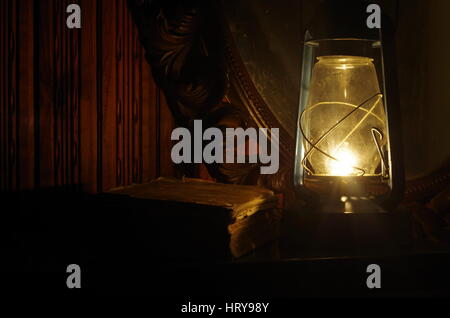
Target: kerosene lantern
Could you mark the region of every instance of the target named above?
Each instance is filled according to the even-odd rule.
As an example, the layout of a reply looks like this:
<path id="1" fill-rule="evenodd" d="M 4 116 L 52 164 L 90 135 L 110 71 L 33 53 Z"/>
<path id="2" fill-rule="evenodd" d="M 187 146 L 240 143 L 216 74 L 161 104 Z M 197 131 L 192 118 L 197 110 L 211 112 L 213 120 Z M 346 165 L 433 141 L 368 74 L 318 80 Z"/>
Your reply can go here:
<path id="1" fill-rule="evenodd" d="M 294 178 L 294 183 L 299 195 L 307 200 L 317 203 L 320 211 L 349 213 L 360 212 L 384 212 L 393 199 L 402 180 L 398 177 L 396 152 L 392 147 L 400 147 L 392 142 L 399 138 L 392 138 L 394 133 L 391 107 L 397 107 L 390 97 L 387 87 L 390 83 L 386 79 L 386 60 L 382 33 L 382 29 L 368 29 L 362 14 L 357 19 L 360 23 L 358 32 L 351 28 L 341 28 L 339 36 L 329 36 L 319 32 L 315 34 L 309 30 L 306 31 L 303 49 L 303 54 Z M 352 15 L 340 20 L 351 19 Z"/>

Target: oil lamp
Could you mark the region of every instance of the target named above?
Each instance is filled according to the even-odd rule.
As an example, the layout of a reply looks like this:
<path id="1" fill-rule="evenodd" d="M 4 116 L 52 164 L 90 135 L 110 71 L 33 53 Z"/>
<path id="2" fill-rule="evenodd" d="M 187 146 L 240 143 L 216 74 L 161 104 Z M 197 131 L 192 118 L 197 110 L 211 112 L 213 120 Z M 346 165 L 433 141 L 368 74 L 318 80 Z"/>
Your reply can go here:
<path id="1" fill-rule="evenodd" d="M 392 198 L 398 188 L 397 172 L 392 149 L 392 120 L 389 109 L 391 105 L 387 88 L 385 58 L 383 50 L 382 31 L 372 32 L 370 37 L 358 37 L 348 36 L 315 38 L 309 30 L 305 34 L 302 69 L 294 175 L 294 183 L 297 191 L 306 201 L 319 203 L 319 210 L 325 212 L 384 212 L 389 204 L 396 200 Z"/>

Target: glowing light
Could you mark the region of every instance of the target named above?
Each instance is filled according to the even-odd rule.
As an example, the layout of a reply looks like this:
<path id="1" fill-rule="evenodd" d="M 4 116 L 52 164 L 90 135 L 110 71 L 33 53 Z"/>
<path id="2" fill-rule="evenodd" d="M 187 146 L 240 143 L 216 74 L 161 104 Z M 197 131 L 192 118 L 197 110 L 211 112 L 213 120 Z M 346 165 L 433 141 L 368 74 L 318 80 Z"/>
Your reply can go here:
<path id="1" fill-rule="evenodd" d="M 340 176 L 346 176 L 354 174 L 355 170 L 353 167 L 357 164 L 356 158 L 350 150 L 346 149 L 342 149 L 333 155 L 337 160 L 330 160 L 330 164 L 329 168 L 330 168 L 331 175 Z"/>

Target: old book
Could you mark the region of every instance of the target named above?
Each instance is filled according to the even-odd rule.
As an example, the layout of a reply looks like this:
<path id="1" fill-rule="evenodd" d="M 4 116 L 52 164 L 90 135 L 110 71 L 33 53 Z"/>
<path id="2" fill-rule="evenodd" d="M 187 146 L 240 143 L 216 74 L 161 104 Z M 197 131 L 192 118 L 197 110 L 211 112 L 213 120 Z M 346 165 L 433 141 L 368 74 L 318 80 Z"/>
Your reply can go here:
<path id="1" fill-rule="evenodd" d="M 272 191 L 256 186 L 233 185 L 217 183 L 198 179 L 190 179 L 160 178 L 152 182 L 115 189 L 103 196 L 105 203 L 126 213 L 131 213 L 132 223 L 140 242 L 151 246 L 151 252 L 156 255 L 172 259 L 231 259 L 240 257 L 273 240 L 277 237 L 281 211 L 277 206 L 277 198 Z"/>

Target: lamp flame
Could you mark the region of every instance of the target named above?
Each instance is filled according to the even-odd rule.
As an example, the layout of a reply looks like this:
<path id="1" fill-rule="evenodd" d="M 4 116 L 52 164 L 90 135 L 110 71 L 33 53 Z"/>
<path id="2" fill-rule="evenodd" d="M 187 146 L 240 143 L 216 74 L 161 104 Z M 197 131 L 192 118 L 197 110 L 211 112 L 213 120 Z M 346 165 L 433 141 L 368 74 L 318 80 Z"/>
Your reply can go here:
<path id="1" fill-rule="evenodd" d="M 347 176 L 352 175 L 355 169 L 353 167 L 357 165 L 357 161 L 355 156 L 350 150 L 346 149 L 342 149 L 337 152 L 334 156 L 337 160 L 332 160 L 329 162 L 331 174 L 337 176 Z"/>

